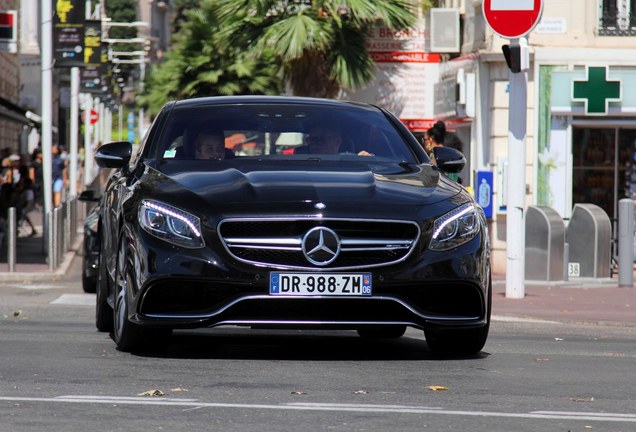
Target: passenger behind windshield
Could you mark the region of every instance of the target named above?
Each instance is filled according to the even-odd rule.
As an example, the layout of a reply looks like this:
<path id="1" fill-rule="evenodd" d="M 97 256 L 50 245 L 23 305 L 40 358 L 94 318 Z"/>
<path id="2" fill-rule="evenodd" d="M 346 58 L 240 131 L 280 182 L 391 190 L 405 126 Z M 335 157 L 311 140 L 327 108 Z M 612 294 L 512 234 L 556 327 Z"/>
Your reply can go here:
<path id="1" fill-rule="evenodd" d="M 198 132 L 194 141 L 195 145 L 195 159 L 210 159 L 221 160 L 226 158 L 225 139 L 223 133 L 216 131 L 210 132 L 208 131 Z"/>

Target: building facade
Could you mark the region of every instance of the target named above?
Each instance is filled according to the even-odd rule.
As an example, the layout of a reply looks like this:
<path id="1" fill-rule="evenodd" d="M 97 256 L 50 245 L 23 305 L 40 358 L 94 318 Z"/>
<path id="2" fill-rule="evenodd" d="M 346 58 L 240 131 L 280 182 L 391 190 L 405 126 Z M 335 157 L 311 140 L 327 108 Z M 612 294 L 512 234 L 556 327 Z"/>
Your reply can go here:
<path id="1" fill-rule="evenodd" d="M 23 113 L 18 106 L 19 100 L 20 78 L 19 69 L 19 59 L 17 53 L 4 52 L 0 52 L 0 150 L 4 149 L 8 149 L 11 153 L 15 153 L 19 147 L 20 139 L 22 128 L 26 121 Z M 20 9 L 18 0 L 0 0 L 0 10 L 4 11 Z"/>
<path id="2" fill-rule="evenodd" d="M 526 205 L 545 205 L 553 208 L 565 219 L 570 218 L 574 204 L 589 203 L 599 205 L 614 221 L 617 215 L 618 201 L 623 198 L 636 198 L 636 0 L 544 0 L 542 19 L 527 38 L 530 51 L 530 67 L 528 74 L 527 132 L 525 145 L 526 159 Z M 482 12 L 483 1 L 441 0 L 438 6 L 459 10 L 462 24 L 462 42 L 460 52 L 443 55 L 439 85 L 446 81 L 464 88 L 453 104 L 435 113 L 449 125 L 455 125 L 464 141 L 464 150 L 469 160 L 468 174 L 474 183 L 478 172 L 490 172 L 494 175 L 492 228 L 493 250 L 493 264 L 495 271 L 504 271 L 506 263 L 506 175 L 515 175 L 507 170 L 508 144 L 509 72 L 501 47 L 510 42 L 494 34 L 485 23 Z M 474 106 L 466 102 L 474 99 Z"/>

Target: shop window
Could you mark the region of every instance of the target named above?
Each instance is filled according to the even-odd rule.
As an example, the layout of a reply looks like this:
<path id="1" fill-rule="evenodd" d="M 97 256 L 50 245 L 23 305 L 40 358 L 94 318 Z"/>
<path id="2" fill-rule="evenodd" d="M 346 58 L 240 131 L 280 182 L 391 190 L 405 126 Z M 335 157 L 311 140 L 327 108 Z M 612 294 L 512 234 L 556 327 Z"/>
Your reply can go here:
<path id="1" fill-rule="evenodd" d="M 573 174 L 573 204 L 580 203 L 591 203 L 602 207 L 611 219 L 616 217 L 618 201 L 623 198 L 636 198 L 636 129 L 608 128 L 592 128 L 574 127 L 572 138 Z"/>
<path id="2" fill-rule="evenodd" d="M 636 0 L 600 0 L 599 23 L 598 35 L 602 36 L 636 36 Z"/>

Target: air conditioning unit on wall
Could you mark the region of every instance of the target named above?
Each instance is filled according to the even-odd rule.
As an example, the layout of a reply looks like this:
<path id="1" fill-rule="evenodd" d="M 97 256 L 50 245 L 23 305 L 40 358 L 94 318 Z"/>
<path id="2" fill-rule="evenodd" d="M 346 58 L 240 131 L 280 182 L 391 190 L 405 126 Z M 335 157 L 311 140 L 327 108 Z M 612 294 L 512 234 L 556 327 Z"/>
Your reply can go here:
<path id="1" fill-rule="evenodd" d="M 428 11 L 427 18 L 427 27 L 429 31 L 428 46 L 428 52 L 435 53 L 460 53 L 460 16 L 459 9 L 451 8 L 433 8 Z"/>

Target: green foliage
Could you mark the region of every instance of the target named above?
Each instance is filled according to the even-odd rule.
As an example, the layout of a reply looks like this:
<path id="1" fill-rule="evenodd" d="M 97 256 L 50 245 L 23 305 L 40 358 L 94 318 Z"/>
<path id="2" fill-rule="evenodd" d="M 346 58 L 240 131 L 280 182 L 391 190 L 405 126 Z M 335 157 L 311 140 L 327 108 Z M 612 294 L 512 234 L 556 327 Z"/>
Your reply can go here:
<path id="1" fill-rule="evenodd" d="M 180 12 L 175 26 L 177 31 L 172 48 L 163 62 L 153 66 L 146 82 L 147 93 L 139 98 L 139 104 L 155 114 L 167 100 L 212 95 L 253 94 L 281 94 L 285 82 L 296 95 L 327 97 L 336 97 L 341 89 L 353 90 L 362 87 L 374 77 L 375 65 L 367 50 L 369 34 L 376 24 L 381 24 L 397 30 L 411 27 L 415 22 L 417 9 L 429 8 L 433 0 L 320 0 L 304 1 L 294 0 L 200 0 L 177 0 L 176 6 Z M 128 0 L 109 0 L 123 2 Z"/>
<path id="2" fill-rule="evenodd" d="M 394 29 L 410 28 L 416 21 L 415 8 L 425 7 L 424 2 L 418 6 L 410 0 L 315 0 L 306 2 L 273 0 L 204 0 L 204 4 L 218 16 L 221 30 L 220 36 L 228 46 L 244 47 L 255 55 L 270 51 L 278 58 L 282 66 L 285 79 L 296 95 L 336 97 L 340 89 L 355 89 L 364 86 L 373 76 L 375 66 L 367 50 L 367 43 L 370 30 L 379 23 Z"/>
<path id="3" fill-rule="evenodd" d="M 106 14 L 114 22 L 132 22 L 137 20 L 137 6 L 135 0 L 108 0 L 106 3 Z M 109 37 L 114 38 L 120 38 L 125 39 L 137 37 L 137 29 L 133 27 L 114 27 L 109 29 Z"/>
<path id="4" fill-rule="evenodd" d="M 164 61 L 153 66 L 146 83 L 146 93 L 138 98 L 138 103 L 152 114 L 156 114 L 165 103 L 170 100 L 206 96 L 244 94 L 280 94 L 282 90 L 282 81 L 279 69 L 270 50 L 266 49 L 257 54 L 226 43 L 219 37 L 220 29 L 217 18 L 207 3 L 203 3 L 201 8 L 186 11 L 182 29 L 175 37 L 171 51 L 167 53 Z"/>

